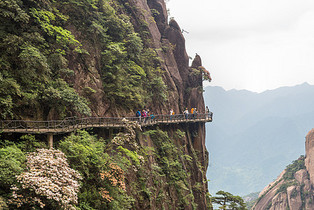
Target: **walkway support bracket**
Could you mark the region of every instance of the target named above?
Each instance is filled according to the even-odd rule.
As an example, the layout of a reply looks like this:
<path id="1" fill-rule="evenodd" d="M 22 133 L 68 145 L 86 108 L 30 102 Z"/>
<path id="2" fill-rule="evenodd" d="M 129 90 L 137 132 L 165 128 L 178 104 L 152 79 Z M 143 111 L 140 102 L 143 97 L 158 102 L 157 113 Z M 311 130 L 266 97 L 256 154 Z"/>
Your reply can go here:
<path id="1" fill-rule="evenodd" d="M 52 149 L 53 147 L 53 134 L 51 133 L 47 133 L 47 140 L 49 149 Z"/>

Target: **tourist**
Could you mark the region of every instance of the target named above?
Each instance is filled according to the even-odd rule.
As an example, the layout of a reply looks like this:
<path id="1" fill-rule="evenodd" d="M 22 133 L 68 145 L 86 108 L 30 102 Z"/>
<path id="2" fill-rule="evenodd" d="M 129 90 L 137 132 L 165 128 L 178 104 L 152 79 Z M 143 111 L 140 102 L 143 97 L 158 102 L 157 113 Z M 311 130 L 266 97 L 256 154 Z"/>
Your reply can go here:
<path id="1" fill-rule="evenodd" d="M 149 118 L 149 109 L 146 109 L 145 112 L 146 116 L 144 122 L 145 124 Z"/>
<path id="2" fill-rule="evenodd" d="M 194 108 L 191 108 L 191 118 L 194 118 Z"/>
<path id="3" fill-rule="evenodd" d="M 197 118 L 197 114 L 198 114 L 197 108 L 194 108 L 194 113 L 193 111 L 194 118 Z"/>
<path id="4" fill-rule="evenodd" d="M 155 117 L 153 113 L 154 112 L 151 112 L 150 117 L 151 121 L 153 121 Z"/>
<path id="5" fill-rule="evenodd" d="M 210 111 L 207 105 L 205 109 L 206 118 L 209 118 L 210 114 Z"/>
<path id="6" fill-rule="evenodd" d="M 173 109 L 170 109 L 170 120 L 172 120 L 172 115 L 173 117 L 174 113 Z"/>
<path id="7" fill-rule="evenodd" d="M 185 119 L 188 119 L 189 113 L 188 109 L 187 107 L 183 113 L 185 115 Z"/>
<path id="8" fill-rule="evenodd" d="M 136 113 L 136 117 L 140 118 L 138 120 L 140 123 L 141 121 L 141 111 L 139 109 Z"/>
<path id="9" fill-rule="evenodd" d="M 146 115 L 147 117 L 146 111 L 147 110 L 143 109 L 141 115 L 142 118 L 145 123 Z"/>

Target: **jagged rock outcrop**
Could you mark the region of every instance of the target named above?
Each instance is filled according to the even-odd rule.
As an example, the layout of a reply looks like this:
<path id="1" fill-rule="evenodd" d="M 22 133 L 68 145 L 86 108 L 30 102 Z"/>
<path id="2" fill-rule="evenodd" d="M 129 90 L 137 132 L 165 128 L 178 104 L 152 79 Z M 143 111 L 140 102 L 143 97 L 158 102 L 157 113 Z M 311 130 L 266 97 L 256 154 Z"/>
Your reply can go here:
<path id="1" fill-rule="evenodd" d="M 313 129 L 307 134 L 306 139 L 306 144 L 305 146 L 306 150 L 306 154 L 305 165 L 307 170 L 310 177 L 310 182 L 312 187 L 314 187 L 314 129 Z"/>
<path id="2" fill-rule="evenodd" d="M 166 6 L 163 0 L 148 0 L 147 3 L 150 10 L 154 9 L 159 12 L 154 17 L 155 22 L 150 22 L 149 25 L 150 32 L 154 47 L 162 49 L 162 51 L 157 51 L 159 56 L 163 59 L 161 66 L 165 71 L 163 78 L 168 87 L 169 95 L 169 104 L 155 104 L 148 105 L 159 113 L 168 114 L 168 112 L 172 107 L 176 113 L 182 113 L 186 107 L 190 108 L 195 107 L 202 112 L 205 108 L 202 90 L 202 72 L 197 68 L 202 66 L 201 57 L 198 55 L 194 57 L 193 65 L 189 68 L 189 57 L 186 52 L 185 43 L 185 39 L 177 22 L 173 18 L 168 24 L 167 19 L 168 21 Z M 205 124 L 199 124 L 194 126 L 179 128 L 185 130 L 187 135 L 184 141 L 176 142 L 177 147 L 181 147 L 187 145 L 190 147 L 186 149 L 185 154 L 193 156 L 192 151 L 195 149 L 198 153 L 198 157 L 204 170 L 205 171 L 200 171 L 195 164 L 192 174 L 190 183 L 194 186 L 197 183 L 202 183 L 201 190 L 192 190 L 199 209 L 206 209 L 206 199 L 205 194 L 207 191 L 207 185 L 203 182 L 206 178 L 204 173 L 207 169 L 208 161 L 208 153 L 205 146 Z M 141 2 L 139 8 L 147 10 L 146 1 L 136 1 Z M 167 128 L 163 128 L 171 133 L 178 128 Z M 151 19 L 150 11 L 143 14 L 147 15 L 146 19 Z M 152 145 L 150 139 L 147 139 L 147 144 Z M 186 209 L 191 209 L 193 206 L 186 206 Z"/>
<path id="3" fill-rule="evenodd" d="M 289 165 L 274 182 L 267 186 L 260 194 L 258 200 L 253 209 L 260 210 L 268 209 L 279 210 L 291 209 L 292 210 L 306 209 L 307 210 L 314 209 L 314 128 L 307 135 L 305 145 L 306 150 L 306 154 L 305 158 L 301 156 L 298 160 L 293 162 L 293 164 Z"/>

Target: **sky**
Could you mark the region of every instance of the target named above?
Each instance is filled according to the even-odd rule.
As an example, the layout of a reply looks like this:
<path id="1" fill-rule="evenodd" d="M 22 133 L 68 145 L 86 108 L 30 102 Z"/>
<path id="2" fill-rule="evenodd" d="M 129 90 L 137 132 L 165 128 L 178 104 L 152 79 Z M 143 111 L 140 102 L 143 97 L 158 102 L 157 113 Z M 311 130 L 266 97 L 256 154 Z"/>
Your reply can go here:
<path id="1" fill-rule="evenodd" d="M 220 86 L 227 90 L 234 89 L 246 89 L 255 92 L 259 92 L 284 86 L 292 86 L 306 82 L 313 85 L 314 81 L 314 0 L 192 0 L 167 0 L 167 6 L 169 13 L 169 17 L 173 17 L 177 21 L 181 28 L 189 33 L 183 32 L 186 42 L 187 54 L 194 59 L 195 53 L 201 55 L 203 66 L 211 72 L 212 82 L 204 85 Z"/>

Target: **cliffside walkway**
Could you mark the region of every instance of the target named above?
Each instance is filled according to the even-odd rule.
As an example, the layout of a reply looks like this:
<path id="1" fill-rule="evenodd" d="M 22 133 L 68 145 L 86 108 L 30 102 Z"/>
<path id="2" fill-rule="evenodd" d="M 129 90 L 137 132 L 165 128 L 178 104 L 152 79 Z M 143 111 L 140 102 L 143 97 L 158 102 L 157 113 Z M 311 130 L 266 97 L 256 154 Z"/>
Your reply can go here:
<path id="1" fill-rule="evenodd" d="M 126 123 L 125 120 L 132 121 L 137 121 L 143 127 L 145 127 L 162 124 L 178 124 L 182 123 L 211 122 L 212 120 L 212 113 L 210 114 L 198 114 L 195 116 L 189 115 L 187 119 L 186 116 L 182 114 L 178 115 L 156 115 L 154 119 L 147 118 L 145 119 L 141 119 L 137 117 L 123 117 L 119 118 L 103 117 L 72 118 L 67 118 L 63 120 L 39 121 L 13 120 L 6 120 L 0 121 L 0 132 L 9 133 L 26 133 L 47 134 L 51 134 L 66 133 L 71 132 L 78 129 L 95 128 L 120 128 L 125 127 Z"/>

